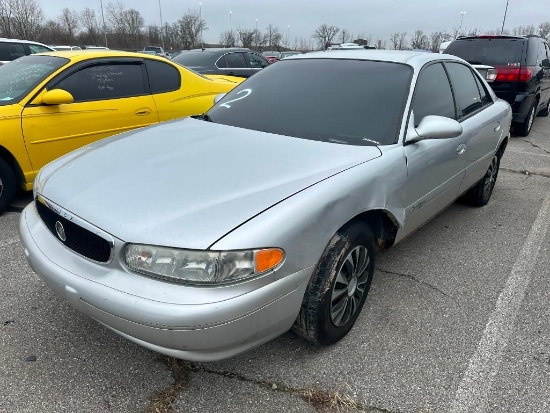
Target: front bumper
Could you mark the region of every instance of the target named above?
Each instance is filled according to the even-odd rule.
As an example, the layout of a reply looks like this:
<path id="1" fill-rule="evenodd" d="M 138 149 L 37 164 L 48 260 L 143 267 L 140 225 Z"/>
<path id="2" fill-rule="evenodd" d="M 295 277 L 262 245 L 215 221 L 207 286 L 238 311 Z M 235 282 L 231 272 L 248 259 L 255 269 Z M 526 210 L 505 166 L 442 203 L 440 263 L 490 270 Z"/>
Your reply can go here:
<path id="1" fill-rule="evenodd" d="M 314 267 L 280 278 L 275 271 L 259 278 L 238 284 L 212 287 L 201 287 L 172 284 L 131 273 L 121 266 L 116 256 L 112 263 L 106 265 L 98 264 L 77 255 L 60 243 L 49 231 L 40 219 L 33 202 L 26 207 L 21 216 L 19 230 L 27 259 L 32 268 L 52 290 L 62 297 L 67 299 L 74 308 L 98 321 L 122 336 L 145 347 L 167 355 L 193 361 L 214 361 L 232 356 L 264 343 L 288 330 L 296 318 L 300 308 L 304 292 Z M 120 239 L 114 245 L 124 245 Z"/>

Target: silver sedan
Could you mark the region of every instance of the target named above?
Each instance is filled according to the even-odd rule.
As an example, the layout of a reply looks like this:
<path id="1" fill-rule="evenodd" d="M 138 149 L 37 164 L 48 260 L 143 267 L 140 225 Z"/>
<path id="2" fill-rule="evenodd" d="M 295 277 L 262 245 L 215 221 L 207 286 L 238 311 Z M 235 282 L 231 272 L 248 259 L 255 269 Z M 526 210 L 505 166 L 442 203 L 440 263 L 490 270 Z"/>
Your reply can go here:
<path id="1" fill-rule="evenodd" d="M 190 360 L 209 361 L 230 357 L 267 341 L 292 328 L 300 336 L 321 346 L 335 343 L 351 330 L 366 300 L 374 270 L 377 252 L 402 240 L 458 198 L 478 207 L 489 203 L 510 132 L 511 110 L 507 103 L 497 98 L 480 74 L 460 58 L 440 54 L 370 50 L 307 54 L 291 57 L 269 67 L 235 88 L 203 116 L 174 121 L 109 138 L 67 155 L 45 166 L 36 178 L 34 200 L 21 215 L 20 232 L 29 263 L 46 284 L 76 308 L 129 340 L 164 354 Z"/>

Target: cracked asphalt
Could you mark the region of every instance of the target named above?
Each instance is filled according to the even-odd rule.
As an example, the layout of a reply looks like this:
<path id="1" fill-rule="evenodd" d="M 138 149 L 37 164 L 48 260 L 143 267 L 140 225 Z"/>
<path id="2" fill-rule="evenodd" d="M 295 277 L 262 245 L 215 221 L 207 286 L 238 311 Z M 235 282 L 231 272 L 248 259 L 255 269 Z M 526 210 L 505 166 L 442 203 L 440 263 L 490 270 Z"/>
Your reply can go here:
<path id="1" fill-rule="evenodd" d="M 317 348 L 288 333 L 256 349 L 223 362 L 199 364 L 176 361 L 137 346 L 82 315 L 44 286 L 26 264 L 16 228 L 22 207 L 31 200 L 28 194 L 20 194 L 10 212 L 0 216 L 0 412 L 285 412 L 356 411 L 398 413 L 473 412 L 550 412 L 550 236 L 546 231 L 550 223 L 550 216 L 546 212 L 550 196 L 550 118 L 538 118 L 528 138 L 512 137 L 502 162 L 498 182 L 489 205 L 478 209 L 456 203 L 405 241 L 380 255 L 370 294 L 355 328 L 340 343 L 328 348 Z"/>

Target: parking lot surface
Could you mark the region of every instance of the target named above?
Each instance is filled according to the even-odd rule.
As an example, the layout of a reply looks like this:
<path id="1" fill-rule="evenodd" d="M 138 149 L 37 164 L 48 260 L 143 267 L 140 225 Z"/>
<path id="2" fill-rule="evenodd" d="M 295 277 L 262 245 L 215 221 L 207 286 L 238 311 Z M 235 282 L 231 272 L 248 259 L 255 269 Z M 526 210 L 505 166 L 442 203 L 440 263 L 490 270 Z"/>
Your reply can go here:
<path id="1" fill-rule="evenodd" d="M 77 312 L 43 285 L 26 263 L 17 228 L 21 208 L 31 200 L 29 194 L 20 194 L 10 211 L 0 217 L 0 412 L 292 412 L 351 411 L 424 413 L 447 412 L 550 412 L 550 292 L 550 119 L 538 117 L 528 138 L 512 137 L 503 158 L 498 181 L 489 205 L 479 209 L 456 203 L 403 242 L 380 255 L 372 287 L 361 316 L 350 334 L 337 344 L 327 348 L 316 348 L 288 333 L 245 354 L 217 363 L 189 363 L 172 359 L 137 346 Z"/>

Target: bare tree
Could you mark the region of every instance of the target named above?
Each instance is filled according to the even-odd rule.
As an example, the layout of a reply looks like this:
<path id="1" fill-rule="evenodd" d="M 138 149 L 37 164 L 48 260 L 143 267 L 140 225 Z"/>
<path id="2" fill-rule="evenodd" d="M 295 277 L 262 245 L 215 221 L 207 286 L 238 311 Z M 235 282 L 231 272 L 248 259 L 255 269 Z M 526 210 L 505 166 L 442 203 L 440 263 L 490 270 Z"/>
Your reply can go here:
<path id="1" fill-rule="evenodd" d="M 11 9 L 10 5 L 7 0 L 0 0 L 0 36 L 12 37 L 11 32 L 11 25 L 12 27 L 11 20 L 12 16 Z"/>
<path id="2" fill-rule="evenodd" d="M 345 28 L 342 28 L 340 31 L 339 38 L 341 42 L 342 43 L 346 43 L 352 40 L 353 38 L 353 34 L 349 32 L 349 30 Z"/>
<path id="3" fill-rule="evenodd" d="M 430 44 L 429 48 L 432 52 L 436 53 L 440 51 L 439 50 L 441 44 L 444 40 L 443 41 L 444 36 L 444 32 L 438 31 L 434 32 L 432 32 L 429 37 L 430 39 Z"/>
<path id="4" fill-rule="evenodd" d="M 544 38 L 548 41 L 550 41 L 550 22 L 543 22 L 545 23 L 541 23 L 538 28 L 539 34 L 540 36 Z"/>
<path id="5" fill-rule="evenodd" d="M 127 33 L 130 38 L 130 41 L 134 46 L 140 44 L 142 34 L 142 30 L 144 26 L 144 19 L 138 10 L 134 9 L 128 9 L 123 12 L 122 18 L 125 28 L 125 33 Z"/>
<path id="6" fill-rule="evenodd" d="M 390 35 L 390 41 L 392 44 L 393 49 L 398 50 L 402 50 L 406 48 L 406 37 L 407 33 L 405 32 L 398 32 Z"/>
<path id="7" fill-rule="evenodd" d="M 44 14 L 37 0 L 4 0 L 4 8 L 6 9 L 9 23 L 9 35 L 13 37 L 18 37 L 24 39 L 34 39 L 38 38 L 42 30 L 42 25 Z"/>
<path id="8" fill-rule="evenodd" d="M 74 44 L 79 21 L 77 12 L 65 7 L 62 11 L 58 18 L 58 22 L 63 33 L 64 37 L 64 42 L 68 44 Z"/>
<path id="9" fill-rule="evenodd" d="M 235 46 L 236 42 L 235 41 L 235 37 L 232 31 L 225 31 L 220 34 L 220 43 L 225 47 L 231 47 Z"/>
<path id="10" fill-rule="evenodd" d="M 511 30 L 512 34 L 517 35 L 531 35 L 536 34 L 537 30 L 534 25 L 530 24 L 532 25 L 521 26 L 517 26 Z"/>
<path id="11" fill-rule="evenodd" d="M 266 29 L 264 36 L 264 44 L 270 49 L 274 49 L 279 50 L 282 38 L 282 36 L 277 27 L 269 24 Z"/>
<path id="12" fill-rule="evenodd" d="M 188 12 L 181 17 L 177 22 L 179 41 L 185 49 L 188 49 L 200 46 L 201 40 L 200 36 L 202 31 L 207 30 L 206 23 L 203 19 L 201 19 L 199 11 L 193 10 L 188 10 Z"/>
<path id="13" fill-rule="evenodd" d="M 256 30 L 254 29 L 247 29 L 239 27 L 238 26 L 237 31 L 237 32 L 239 40 L 243 47 L 247 48 L 251 48 L 254 42 Z"/>
<path id="14" fill-rule="evenodd" d="M 331 44 L 333 40 L 339 32 L 340 30 L 338 27 L 324 23 L 317 28 L 313 33 L 312 37 L 317 40 L 320 46 L 326 48 Z"/>
<path id="15" fill-rule="evenodd" d="M 96 12 L 92 9 L 87 7 L 80 12 L 80 22 L 82 26 L 85 31 L 85 35 L 86 43 L 97 44 L 98 36 L 100 30 L 98 21 L 96 16 Z"/>
<path id="16" fill-rule="evenodd" d="M 123 4 L 119 1 L 115 3 L 110 2 L 107 6 L 106 9 L 107 18 L 113 38 L 115 46 L 121 47 L 119 46 L 128 47 L 127 29 L 125 23 L 124 18 L 125 8 Z"/>
<path id="17" fill-rule="evenodd" d="M 480 35 L 483 31 L 482 29 L 478 27 L 479 28 L 471 28 L 466 31 L 467 35 L 470 36 L 476 36 Z"/>

